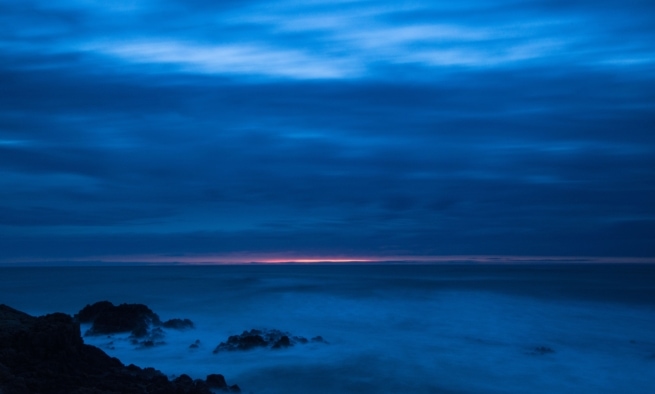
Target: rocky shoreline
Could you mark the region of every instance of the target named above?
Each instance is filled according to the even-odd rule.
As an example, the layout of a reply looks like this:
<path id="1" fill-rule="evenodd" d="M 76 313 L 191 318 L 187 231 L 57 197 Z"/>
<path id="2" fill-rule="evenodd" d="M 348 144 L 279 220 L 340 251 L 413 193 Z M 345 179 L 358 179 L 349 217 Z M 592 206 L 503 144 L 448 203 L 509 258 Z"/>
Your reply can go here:
<path id="1" fill-rule="evenodd" d="M 98 348 L 84 344 L 81 336 L 79 314 L 77 319 L 62 313 L 54 313 L 39 317 L 34 317 L 0 303 L 0 394 L 120 394 L 210 394 L 214 392 L 240 392 L 239 386 L 235 385 L 229 386 L 221 374 L 211 374 L 204 380 L 198 379 L 194 380 L 186 374 L 171 380 L 162 373 L 152 368 L 141 368 L 134 365 L 126 366 L 117 359 L 109 356 Z M 147 316 L 149 320 L 158 323 L 150 310 L 139 309 L 135 316 Z M 188 327 L 190 322 L 179 319 L 172 319 L 169 326 Z M 122 306 L 115 307 L 105 304 L 97 309 L 113 310 Z M 147 337 L 147 332 L 141 330 L 132 334 L 143 334 Z M 96 314 L 91 320 L 98 319 Z"/>

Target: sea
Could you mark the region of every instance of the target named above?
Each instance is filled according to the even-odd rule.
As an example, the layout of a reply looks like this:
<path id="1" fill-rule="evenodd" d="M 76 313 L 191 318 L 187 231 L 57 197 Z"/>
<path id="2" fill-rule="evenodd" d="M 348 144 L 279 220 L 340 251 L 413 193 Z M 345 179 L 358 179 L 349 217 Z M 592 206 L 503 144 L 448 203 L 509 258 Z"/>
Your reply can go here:
<path id="1" fill-rule="evenodd" d="M 151 347 L 135 346 L 127 334 L 84 336 L 84 341 L 129 364 L 154 367 L 171 377 L 187 374 L 193 378 L 203 378 L 212 373 L 222 373 L 229 384 L 238 384 L 245 394 L 340 393 L 655 393 L 655 265 L 639 264 L 289 264 L 269 265 L 112 266 L 74 267 L 0 267 L 0 302 L 33 315 L 63 312 L 73 315 L 86 305 L 103 300 L 119 303 L 143 303 L 163 319 L 186 318 L 193 320 L 195 328 L 183 330 L 165 329 L 164 343 Z M 325 342 L 310 342 L 281 349 L 260 348 L 246 351 L 213 352 L 216 346 L 231 336 L 253 329 L 275 329 L 306 338 L 321 336 Z"/>

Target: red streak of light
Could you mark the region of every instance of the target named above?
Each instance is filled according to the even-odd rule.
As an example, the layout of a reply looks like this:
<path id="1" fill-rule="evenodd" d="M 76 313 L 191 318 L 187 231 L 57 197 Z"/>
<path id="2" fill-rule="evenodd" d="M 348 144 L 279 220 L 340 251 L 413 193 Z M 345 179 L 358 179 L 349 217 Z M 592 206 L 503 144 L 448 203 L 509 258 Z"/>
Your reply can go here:
<path id="1" fill-rule="evenodd" d="M 471 264 L 514 264 L 567 263 L 636 263 L 655 264 L 655 258 L 579 256 L 510 256 L 488 255 L 423 256 L 359 256 L 350 258 L 340 255 L 332 257 L 326 256 L 302 256 L 280 253 L 264 254 L 250 253 L 221 255 L 126 255 L 114 256 L 110 255 L 98 256 L 92 256 L 62 260 L 36 259 L 28 259 L 18 260 L 10 263 L 19 264 L 23 261 L 30 262 L 56 263 L 75 262 L 117 263 L 173 264 L 196 265 L 254 264 L 278 264 L 289 263 L 304 264 L 335 263 L 339 264 L 356 263 L 383 263 L 388 262 L 424 264 L 456 264 L 460 263 Z"/>

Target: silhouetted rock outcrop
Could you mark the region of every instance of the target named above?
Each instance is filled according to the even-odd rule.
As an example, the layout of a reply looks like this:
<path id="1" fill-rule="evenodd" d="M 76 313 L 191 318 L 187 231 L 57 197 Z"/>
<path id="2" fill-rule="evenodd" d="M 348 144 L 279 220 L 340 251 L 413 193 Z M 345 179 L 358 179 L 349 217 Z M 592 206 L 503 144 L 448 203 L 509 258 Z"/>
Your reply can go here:
<path id="1" fill-rule="evenodd" d="M 93 335 L 110 334 L 124 332 L 131 332 L 134 337 L 139 338 L 147 336 L 150 325 L 162 325 L 161 321 L 158 315 L 145 305 L 141 304 L 121 304 L 117 306 L 108 301 L 101 301 L 94 304 L 85 306 L 76 316 L 81 323 L 92 323 L 92 327 L 86 334 Z"/>
<path id="2" fill-rule="evenodd" d="M 167 321 L 162 324 L 162 326 L 166 328 L 181 329 L 194 328 L 194 325 L 192 321 L 188 319 L 183 319 L 175 318 Z"/>
<path id="3" fill-rule="evenodd" d="M 80 333 L 80 324 L 70 316 L 62 313 L 55 313 L 40 317 L 33 317 L 4 305 L 0 305 L 0 394 L 118 394 L 211 394 L 210 387 L 227 391 L 238 391 L 238 386 L 214 387 L 215 378 L 211 378 L 211 384 L 202 380 L 193 380 L 185 374 L 172 381 L 160 372 L 152 368 L 143 369 L 133 365 L 125 366 L 117 359 L 107 355 L 100 349 L 83 343 Z"/>
<path id="4" fill-rule="evenodd" d="M 218 389 L 226 391 L 239 392 L 241 391 L 238 385 L 228 386 L 225 379 L 223 375 L 219 374 L 211 374 L 206 377 L 206 382 L 209 388 L 214 389 Z"/>
<path id="5" fill-rule="evenodd" d="M 277 330 L 262 330 L 252 329 L 249 331 L 244 331 L 243 334 L 230 336 L 226 342 L 222 342 L 214 349 L 213 353 L 218 353 L 222 351 L 226 351 L 249 350 L 257 348 L 263 348 L 280 349 L 290 347 L 296 344 L 305 344 L 309 342 L 306 338 L 297 336 L 291 336 L 291 334 Z M 312 338 L 312 342 L 320 342 L 327 343 L 320 336 Z"/>
<path id="6" fill-rule="evenodd" d="M 108 301 L 101 301 L 84 307 L 75 317 L 82 323 L 92 323 L 92 327 L 84 335 L 103 335 L 127 332 L 131 333 L 131 343 L 136 346 L 146 348 L 166 344 L 163 340 L 165 333 L 161 327 L 168 329 L 182 329 L 195 328 L 192 320 L 175 318 L 162 323 L 158 315 L 145 305 L 141 304 L 125 304 L 115 305 Z"/>

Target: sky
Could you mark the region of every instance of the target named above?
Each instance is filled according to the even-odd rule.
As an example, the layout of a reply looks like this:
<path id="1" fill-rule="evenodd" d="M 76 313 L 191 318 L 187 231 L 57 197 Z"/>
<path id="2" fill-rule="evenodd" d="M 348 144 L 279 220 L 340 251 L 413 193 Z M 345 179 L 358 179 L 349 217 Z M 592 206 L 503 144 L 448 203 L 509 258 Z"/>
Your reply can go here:
<path id="1" fill-rule="evenodd" d="M 75 261 L 165 261 L 196 262 L 312 260 L 426 260 L 460 256 L 640 258 L 655 258 L 655 4 L 652 0 L 338 1 L 184 1 L 0 0 L 0 263 Z"/>

